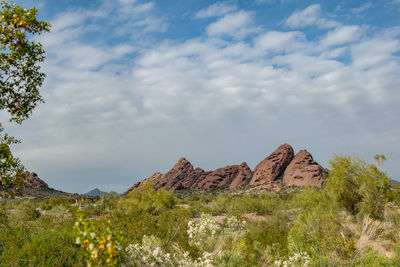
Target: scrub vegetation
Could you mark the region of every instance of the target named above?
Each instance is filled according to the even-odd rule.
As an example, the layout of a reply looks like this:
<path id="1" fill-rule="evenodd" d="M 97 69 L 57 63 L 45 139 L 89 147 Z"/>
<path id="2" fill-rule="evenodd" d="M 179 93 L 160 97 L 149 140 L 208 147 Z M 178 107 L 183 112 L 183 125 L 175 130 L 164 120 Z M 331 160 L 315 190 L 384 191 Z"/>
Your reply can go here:
<path id="1" fill-rule="evenodd" d="M 195 193 L 181 196 L 163 189 L 155 191 L 151 182 L 140 190 L 134 190 L 124 197 L 113 194 L 103 196 L 93 202 L 85 200 L 76 204 L 74 199 L 63 198 L 3 200 L 0 207 L 0 266 L 7 266 L 303 266 L 397 266 L 400 259 L 400 192 L 398 187 L 390 184 L 390 179 L 379 169 L 378 165 L 368 164 L 356 156 L 336 156 L 331 161 L 331 170 L 323 188 L 307 187 L 297 190 L 256 194 L 232 194 L 229 190 L 205 194 Z"/>

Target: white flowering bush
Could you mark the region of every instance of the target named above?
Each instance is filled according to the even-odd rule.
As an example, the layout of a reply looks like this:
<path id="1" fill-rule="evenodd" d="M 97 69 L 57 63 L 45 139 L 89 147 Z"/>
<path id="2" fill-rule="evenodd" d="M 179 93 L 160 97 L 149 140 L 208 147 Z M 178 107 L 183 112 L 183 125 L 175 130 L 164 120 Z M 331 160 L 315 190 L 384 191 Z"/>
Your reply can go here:
<path id="1" fill-rule="evenodd" d="M 277 260 L 275 261 L 275 265 L 279 267 L 306 267 L 310 266 L 311 260 L 310 256 L 305 252 L 299 252 L 301 253 L 296 253 L 287 260 Z"/>
<path id="2" fill-rule="evenodd" d="M 126 250 L 131 263 L 138 266 L 174 266 L 174 264 L 170 253 L 167 253 L 162 247 L 162 243 L 160 239 L 154 236 L 147 236 L 143 236 L 142 245 L 136 244 L 132 244 L 127 247 Z"/>
<path id="3" fill-rule="evenodd" d="M 235 240 L 238 235 L 237 233 L 244 230 L 246 226 L 246 222 L 242 221 L 235 217 L 228 217 L 223 227 L 209 214 L 202 214 L 200 218 L 189 221 L 187 231 L 189 244 L 198 248 L 201 256 L 197 258 L 192 258 L 189 252 L 184 250 L 176 244 L 169 244 L 168 249 L 163 245 L 160 238 L 153 236 L 143 236 L 142 244 L 132 244 L 128 246 L 126 250 L 128 258 L 128 264 L 135 266 L 165 266 L 194 267 L 214 267 L 216 262 L 221 262 L 219 258 L 226 254 L 221 250 L 227 240 Z"/>
<path id="4" fill-rule="evenodd" d="M 197 259 L 192 259 L 187 251 L 182 250 L 179 246 L 175 244 L 171 247 L 172 253 L 167 252 L 162 245 L 162 241 L 158 238 L 154 236 L 144 236 L 142 241 L 142 245 L 136 244 L 132 244 L 127 247 L 126 251 L 128 255 L 129 264 L 136 266 L 163 266 L 170 267 L 168 266 L 191 267 L 210 267 L 214 266 L 212 262 L 212 254 L 210 253 L 204 252 L 202 256 Z"/>
<path id="5" fill-rule="evenodd" d="M 206 214 L 202 213 L 199 220 L 192 220 L 188 222 L 188 228 L 187 232 L 189 237 L 189 244 L 197 247 L 198 248 L 209 252 L 213 250 L 218 240 L 220 233 L 221 235 L 222 228 L 215 220 L 210 214 Z"/>
<path id="6" fill-rule="evenodd" d="M 232 216 L 227 218 L 226 225 L 224 229 L 224 233 L 231 232 L 241 231 L 245 230 L 247 224 L 245 220 L 241 220 L 234 216 Z"/>
<path id="7" fill-rule="evenodd" d="M 197 259 L 192 259 L 189 254 L 189 252 L 184 252 L 182 253 L 178 253 L 174 254 L 175 258 L 175 266 L 184 267 L 213 267 L 214 265 L 213 255 L 212 254 L 207 252 L 203 252 L 202 256 Z"/>

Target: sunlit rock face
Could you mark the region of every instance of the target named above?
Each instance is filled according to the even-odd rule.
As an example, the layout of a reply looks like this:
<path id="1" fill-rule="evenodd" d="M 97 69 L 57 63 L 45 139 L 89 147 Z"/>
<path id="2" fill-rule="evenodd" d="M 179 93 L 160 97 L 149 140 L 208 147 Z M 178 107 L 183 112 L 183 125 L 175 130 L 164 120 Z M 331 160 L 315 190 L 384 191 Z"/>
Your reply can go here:
<path id="1" fill-rule="evenodd" d="M 288 144 L 283 144 L 277 148 L 274 152 L 263 160 L 255 167 L 254 172 L 252 179 L 250 183 L 252 185 L 257 185 L 271 182 L 275 180 L 282 175 L 286 168 L 294 157 L 294 151 L 292 147 Z"/>
<path id="2" fill-rule="evenodd" d="M 322 186 L 323 182 L 327 176 L 326 170 L 314 160 L 311 154 L 305 150 L 299 151 L 286 169 L 283 178 L 284 183 L 288 185 L 304 186 L 308 185 L 315 186 Z"/>

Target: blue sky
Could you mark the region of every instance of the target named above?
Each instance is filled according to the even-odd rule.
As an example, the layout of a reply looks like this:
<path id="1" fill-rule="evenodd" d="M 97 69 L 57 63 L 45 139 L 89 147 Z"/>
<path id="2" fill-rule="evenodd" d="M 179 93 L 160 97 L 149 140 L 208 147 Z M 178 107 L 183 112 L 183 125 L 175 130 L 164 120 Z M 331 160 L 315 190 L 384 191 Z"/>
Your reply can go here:
<path id="1" fill-rule="evenodd" d="M 400 75 L 400 0 L 359 1 L 296 1 L 292 0 L 200 1 L 189 0 L 165 1 L 117 0 L 71 1 L 15 1 L 27 8 L 35 6 L 39 9 L 39 17 L 52 23 L 52 31 L 39 37 L 48 55 L 42 69 L 48 76 L 41 92 L 46 102 L 38 107 L 31 118 L 21 125 L 6 124 L 6 130 L 24 142 L 15 147 L 15 152 L 30 171 L 34 171 L 52 187 L 66 191 L 83 193 L 97 187 L 103 190 L 123 191 L 135 182 L 157 171 L 165 172 L 183 155 L 196 166 L 208 170 L 245 161 L 252 168 L 282 143 L 290 143 L 297 151 L 305 148 L 326 168 L 333 153 L 346 154 L 358 153 L 370 163 L 374 154 L 381 153 L 387 156 L 383 169 L 394 179 L 400 178 L 400 108 Z M 3 112 L 1 121 L 7 120 Z"/>

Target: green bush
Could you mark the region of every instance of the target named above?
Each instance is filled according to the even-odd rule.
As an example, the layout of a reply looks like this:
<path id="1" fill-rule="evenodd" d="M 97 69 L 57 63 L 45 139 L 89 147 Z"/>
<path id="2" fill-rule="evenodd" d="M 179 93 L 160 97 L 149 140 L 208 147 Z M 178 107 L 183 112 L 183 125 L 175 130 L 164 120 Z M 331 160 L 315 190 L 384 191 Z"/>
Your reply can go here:
<path id="1" fill-rule="evenodd" d="M 353 214 L 368 215 L 374 218 L 382 218 L 385 204 L 388 200 L 391 194 L 389 182 L 390 181 L 384 172 L 380 171 L 377 166 L 366 163 L 358 157 L 342 156 L 335 155 L 333 159 L 330 162 L 331 168 L 327 182 L 327 189 L 341 206 Z"/>
<path id="2" fill-rule="evenodd" d="M 324 191 L 319 192 L 315 190 L 309 189 L 299 194 L 295 199 L 298 207 L 304 207 L 294 221 L 292 226 L 288 235 L 289 250 L 293 253 L 305 252 L 314 257 L 320 257 L 320 255 L 331 255 L 335 257 L 345 258 L 354 251 L 354 245 L 347 235 L 346 229 L 344 229 L 341 223 L 341 218 L 334 200 Z"/>

